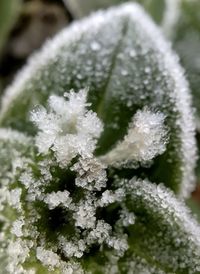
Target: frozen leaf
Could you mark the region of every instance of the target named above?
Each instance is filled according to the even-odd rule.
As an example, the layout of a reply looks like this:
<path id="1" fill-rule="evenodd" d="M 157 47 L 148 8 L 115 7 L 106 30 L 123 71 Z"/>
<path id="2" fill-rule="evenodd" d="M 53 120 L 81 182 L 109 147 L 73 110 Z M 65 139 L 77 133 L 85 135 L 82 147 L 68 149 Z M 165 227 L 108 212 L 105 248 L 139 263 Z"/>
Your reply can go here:
<path id="1" fill-rule="evenodd" d="M 127 201 L 127 207 L 134 212 L 136 217 L 134 226 L 129 230 L 131 237 L 131 242 L 133 246 L 133 250 L 136 250 L 146 258 L 149 258 L 153 264 L 161 267 L 161 269 L 175 273 L 199 273 L 200 269 L 200 242 L 199 238 L 200 232 L 200 228 L 199 224 L 191 215 L 185 204 L 175 198 L 174 194 L 161 185 L 157 186 L 147 181 L 142 181 L 133 179 L 125 184 L 128 192 Z M 122 182 L 123 186 L 126 182 Z"/>
<path id="2" fill-rule="evenodd" d="M 181 62 L 186 70 L 187 75 L 189 80 L 194 97 L 194 104 L 197 110 L 197 126 L 199 129 L 200 125 L 199 119 L 200 113 L 200 97 L 199 92 L 200 80 L 200 59 L 199 55 L 200 47 L 200 12 L 199 14 L 200 6 L 200 1 L 196 0 L 183 0 L 179 1 L 174 1 L 179 3 L 178 12 L 175 23 L 170 30 L 171 37 L 174 47 L 180 57 Z"/>
<path id="3" fill-rule="evenodd" d="M 91 158 L 96 146 L 97 140 L 103 130 L 103 125 L 95 113 L 86 109 L 87 105 L 87 90 L 80 90 L 78 94 L 73 91 L 67 94 L 68 101 L 61 97 L 55 96 L 51 96 L 49 100 L 49 113 L 45 109 L 41 107 L 35 110 L 31 114 L 31 120 L 35 123 L 39 130 L 36 140 L 36 144 L 38 148 L 39 153 L 48 154 L 50 150 L 54 151 L 57 161 L 61 166 L 65 166 L 71 162 L 78 154 L 83 158 Z"/>
<path id="4" fill-rule="evenodd" d="M 5 170 L 4 177 L 8 179 L 3 183 L 0 193 L 2 227 L 0 235 L 0 257 L 6 258 L 4 269 L 9 273 L 24 274 L 42 273 L 46 272 L 67 274 L 94 273 L 94 269 L 100 273 L 128 273 L 132 274 L 155 273 L 193 273 L 200 270 L 200 242 L 198 238 L 200 227 L 190 214 L 183 203 L 176 199 L 174 194 L 163 186 L 154 184 L 135 178 L 131 180 L 118 178 L 115 172 L 113 179 L 107 165 L 101 162 L 103 158 L 93 156 L 97 143 L 93 141 L 99 137 L 102 129 L 102 123 L 93 111 L 87 112 L 90 106 L 87 102 L 86 90 L 81 90 L 77 93 L 71 92 L 67 94 L 67 100 L 57 96 L 50 97 L 48 109 L 40 107 L 32 113 L 31 118 L 39 130 L 37 135 L 31 139 L 34 143 L 31 155 L 22 158 L 17 167 L 17 173 Z M 134 142 L 133 151 L 137 161 L 152 159 L 158 153 L 163 153 L 165 149 L 165 136 L 167 132 L 164 126 L 164 116 L 161 112 L 154 113 L 145 109 L 136 113 L 130 127 L 127 138 L 114 149 L 117 159 L 124 155 L 121 151 L 116 152 L 121 146 L 128 145 L 132 138 Z M 24 145 L 28 142 L 24 135 L 12 131 L 12 140 L 10 132 L 1 136 Z M 64 154 L 66 158 L 60 159 L 57 152 L 62 151 L 63 143 L 65 147 L 70 147 L 74 157 Z M 78 146 L 84 146 L 84 151 L 71 144 L 71 139 L 81 135 Z M 93 128 L 87 120 L 89 112 L 92 122 L 95 118 Z M 60 146 L 60 139 L 66 136 L 70 139 L 66 143 L 62 141 Z M 50 145 L 44 142 L 50 135 Z M 56 142 L 59 144 L 56 151 L 54 147 Z M 19 148 L 22 154 L 24 149 Z"/>
<path id="5" fill-rule="evenodd" d="M 166 149 L 167 137 L 167 132 L 164 126 L 164 118 L 163 114 L 159 113 L 153 113 L 146 109 L 145 110 L 137 112 L 134 116 L 132 121 L 129 126 L 128 132 L 123 141 L 116 145 L 116 147 L 107 154 L 102 156 L 100 159 L 108 165 L 114 166 L 133 165 L 133 166 L 139 162 L 144 165 L 152 160 L 156 156 L 164 153 Z"/>
<path id="6" fill-rule="evenodd" d="M 182 64 L 186 70 L 191 86 L 195 98 L 194 103 L 198 111 L 197 115 L 199 116 L 200 110 L 200 102 L 198 92 L 200 83 L 199 80 L 200 68 L 198 54 L 200 47 L 200 29 L 199 31 L 200 21 L 199 14 L 200 4 L 198 0 L 171 0 L 159 1 L 153 0 L 152 1 L 140 0 L 136 1 L 137 2 L 143 5 L 147 12 L 151 14 L 153 18 L 162 28 L 165 35 L 172 40 L 174 48 L 180 56 Z M 84 1 L 78 0 L 65 0 L 66 4 L 71 10 L 76 17 L 81 17 L 88 14 L 92 11 L 124 2 L 121 0 L 111 0 L 97 1 L 88 0 Z M 197 126 L 200 127 L 199 117 L 197 119 Z"/>
<path id="7" fill-rule="evenodd" d="M 31 150 L 33 145 L 33 141 L 31 137 L 27 137 L 25 134 L 9 129 L 5 129 L 1 128 L 0 131 L 0 167 L 1 165 L 0 174 L 1 182 L 0 184 L 2 185 L 4 180 L 8 180 L 8 173 L 9 173 L 11 177 L 16 171 L 18 167 L 22 167 L 23 159 L 23 158 L 28 157 L 31 155 Z"/>
<path id="8" fill-rule="evenodd" d="M 163 155 L 156 158 L 151 168 L 141 171 L 154 182 L 163 182 L 180 195 L 186 197 L 194 187 L 193 169 L 196 156 L 195 155 L 194 124 L 190 104 L 191 100 L 184 74 L 177 61 L 177 57 L 171 50 L 169 45 L 162 36 L 160 32 L 150 19 L 137 4 L 126 4 L 119 7 L 99 12 L 86 19 L 75 23 L 69 28 L 62 32 L 45 46 L 41 51 L 30 59 L 28 64 L 19 74 L 14 82 L 8 89 L 2 101 L 2 107 L 0 115 L 1 125 L 15 128 L 31 133 L 35 133 L 35 129 L 30 122 L 28 113 L 37 103 L 46 105 L 49 95 L 56 92 L 60 97 L 65 92 L 72 89 L 77 90 L 88 87 L 88 101 L 91 105 L 90 109 L 96 112 L 104 125 L 104 129 L 99 140 L 96 155 L 104 154 L 113 148 L 118 142 L 123 140 L 132 119 L 138 109 L 142 110 L 146 106 L 150 111 L 163 113 L 168 131 L 169 140 L 166 151 Z"/>
<path id="9" fill-rule="evenodd" d="M 193 187 L 193 170 L 195 159 L 194 124 L 188 86 L 176 57 L 157 28 L 137 4 L 126 4 L 119 7 L 99 12 L 84 20 L 75 23 L 46 45 L 43 50 L 32 58 L 27 66 L 8 89 L 2 101 L 1 124 L 28 133 L 34 137 L 28 137 L 15 131 L 1 129 L 0 140 L 2 155 L 2 186 L 0 190 L 0 256 L 7 266 L 3 266 L 9 273 L 21 274 L 46 273 L 79 274 L 88 273 L 131 274 L 196 273 L 200 272 L 200 227 L 182 202 L 176 198 L 173 192 L 159 183 L 163 182 L 182 197 L 187 197 Z M 155 185 L 148 179 L 155 179 Z M 130 169 L 129 163 L 134 164 Z"/>

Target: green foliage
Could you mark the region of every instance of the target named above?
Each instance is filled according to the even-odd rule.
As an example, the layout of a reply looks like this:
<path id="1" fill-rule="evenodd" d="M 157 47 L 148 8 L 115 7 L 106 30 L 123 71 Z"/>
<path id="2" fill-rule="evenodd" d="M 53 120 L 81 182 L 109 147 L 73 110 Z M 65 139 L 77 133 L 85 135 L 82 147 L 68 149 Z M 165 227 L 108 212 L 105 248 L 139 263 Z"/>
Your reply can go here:
<path id="1" fill-rule="evenodd" d="M 42 50 L 31 58 L 28 64 L 4 94 L 0 116 L 0 125 L 14 130 L 1 129 L 0 134 L 0 148 L 1 180 L 0 201 L 1 219 L 0 256 L 7 260 L 9 273 L 49 273 L 140 274 L 147 273 L 158 274 L 169 273 L 192 274 L 200 272 L 200 226 L 191 215 L 184 203 L 176 197 L 187 198 L 194 186 L 193 169 L 196 161 L 193 113 L 187 81 L 174 53 L 152 21 L 137 4 L 125 4 L 125 5 L 96 13 L 90 17 L 74 24 L 45 45 Z"/>
<path id="2" fill-rule="evenodd" d="M 194 141 L 192 136 L 193 126 L 188 120 L 192 122 L 190 106 L 190 98 L 187 85 L 175 57 L 172 53 L 159 32 L 143 13 L 138 16 L 135 11 L 133 15 L 127 9 L 124 14 L 119 10 L 116 14 L 114 22 L 108 13 L 107 19 L 102 20 L 102 12 L 90 19 L 74 25 L 60 34 L 53 42 L 44 47 L 41 53 L 35 56 L 29 61 L 29 65 L 21 72 L 14 83 L 7 91 L 3 99 L 3 103 L 0 115 L 0 122 L 2 127 L 10 127 L 33 134 L 35 129 L 29 119 L 29 113 L 37 103 L 46 104 L 49 94 L 56 94 L 61 95 L 66 91 L 72 89 L 78 90 L 85 87 L 89 87 L 89 100 L 92 104 L 92 109 L 97 113 L 99 118 L 104 122 L 105 128 L 98 143 L 97 155 L 107 152 L 124 136 L 132 117 L 137 110 L 146 107 L 164 113 L 166 117 L 166 125 L 169 130 L 169 144 L 166 152 L 156 160 L 151 169 L 143 168 L 142 173 L 158 183 L 163 182 L 177 193 L 186 197 L 192 188 L 192 179 L 191 171 L 195 162 L 194 149 L 189 149 Z M 134 176 L 134 172 L 130 171 L 130 176 Z M 93 29 L 89 28 L 93 23 Z"/>
<path id="3" fill-rule="evenodd" d="M 182 0 L 180 3 L 180 8 L 176 22 L 176 23 L 172 31 L 172 37 L 175 49 L 178 53 L 180 57 L 181 62 L 186 70 L 188 79 L 194 96 L 194 104 L 197 110 L 197 125 L 199 129 L 200 104 L 199 85 L 200 87 L 200 60 L 199 56 L 200 46 L 200 12 L 199 14 L 200 6 L 200 1 L 196 0 Z"/>
<path id="4" fill-rule="evenodd" d="M 174 48 L 180 57 L 182 64 L 186 70 L 189 82 L 195 99 L 194 104 L 197 110 L 197 114 L 199 117 L 200 109 L 199 89 L 200 83 L 200 62 L 198 57 L 200 46 L 200 17 L 199 13 L 200 7 L 200 0 L 176 0 L 172 1 L 168 0 L 162 1 L 158 0 L 138 0 L 137 2 L 143 5 L 146 10 L 156 22 L 160 24 L 165 34 L 172 40 Z M 88 0 L 84 1 L 78 0 L 66 0 L 66 3 L 72 11 L 73 14 L 77 17 L 81 17 L 88 14 L 92 11 L 114 5 L 125 1 L 119 0 L 106 0 L 102 1 L 94 0 L 96 1 Z M 199 129 L 199 123 L 197 120 L 197 125 Z"/>
<path id="5" fill-rule="evenodd" d="M 134 249 L 140 253 L 145 255 L 153 265 L 160 266 L 161 269 L 167 272 L 184 273 L 198 273 L 199 269 L 199 241 L 197 229 L 199 225 L 189 217 L 189 212 L 184 205 L 177 201 L 173 194 L 169 192 L 162 186 L 156 186 L 148 182 L 143 181 L 135 182 L 133 180 L 127 185 L 129 194 L 127 202 L 136 215 L 136 224 L 131 228 L 130 233 L 132 236 L 132 242 Z M 186 259 L 190 257 L 193 259 Z"/>

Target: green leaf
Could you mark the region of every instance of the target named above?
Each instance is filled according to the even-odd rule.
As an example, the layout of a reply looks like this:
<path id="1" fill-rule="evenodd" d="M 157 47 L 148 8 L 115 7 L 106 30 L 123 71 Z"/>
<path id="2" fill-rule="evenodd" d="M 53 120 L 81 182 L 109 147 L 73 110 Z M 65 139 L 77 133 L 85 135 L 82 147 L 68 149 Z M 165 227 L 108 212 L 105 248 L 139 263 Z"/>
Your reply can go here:
<path id="1" fill-rule="evenodd" d="M 8 129 L 2 129 L 1 127 L 0 132 L 0 165 L 1 167 L 0 172 L 0 176 L 1 180 L 0 185 L 2 185 L 2 180 L 7 179 L 9 179 L 4 176 L 8 176 L 8 172 L 12 173 L 13 169 L 17 168 L 18 165 L 21 160 L 22 157 L 29 157 L 30 155 L 31 147 L 33 142 L 31 138 L 21 133 L 14 130 Z"/>
<path id="2" fill-rule="evenodd" d="M 136 216 L 136 222 L 129 230 L 131 244 L 133 251 L 145 257 L 147 261 L 167 272 L 180 273 L 199 273 L 200 269 L 200 242 L 199 238 L 200 232 L 200 227 L 196 220 L 192 218 L 190 212 L 183 203 L 176 199 L 173 193 L 161 185 L 157 186 L 147 181 L 139 181 L 133 178 L 126 186 L 129 193 L 127 197 L 127 207 L 133 211 Z"/>
<path id="3" fill-rule="evenodd" d="M 193 188 L 193 170 L 195 158 L 194 126 L 190 104 L 191 100 L 186 80 L 175 56 L 157 28 L 140 7 L 136 4 L 127 4 L 116 8 L 112 8 L 106 12 L 99 12 L 84 20 L 73 24 L 70 28 L 65 30 L 45 46 L 41 52 L 31 58 L 28 64 L 13 83 L 7 90 L 2 102 L 2 108 L 0 114 L 0 122 L 1 126 L 14 128 L 31 134 L 35 134 L 35 129 L 29 119 L 29 113 L 36 104 L 46 104 L 50 94 L 64 95 L 63 93 L 72 89 L 78 90 L 85 87 L 89 87 L 89 95 L 88 100 L 92 104 L 91 108 L 95 111 L 104 124 L 104 129 L 98 144 L 97 155 L 101 155 L 113 148 L 118 141 L 122 140 L 128 129 L 128 125 L 136 111 L 145 107 L 162 112 L 166 117 L 165 122 L 169 132 L 169 142 L 166 152 L 161 156 L 157 157 L 151 169 L 145 168 L 141 169 L 141 174 L 157 182 L 163 182 L 181 196 L 187 196 Z M 135 173 L 134 170 L 129 170 L 128 174 L 132 177 Z"/>
<path id="4" fill-rule="evenodd" d="M 70 10 L 75 18 L 80 18 L 84 16 L 89 14 L 91 12 L 100 9 L 105 8 L 125 2 L 126 1 L 120 0 L 85 0 L 84 2 L 80 0 L 64 0 L 67 6 Z M 165 7 L 165 0 L 136 0 L 138 1 L 134 1 L 144 6 L 145 10 L 149 12 L 156 22 L 161 22 L 162 20 L 163 15 Z"/>
<path id="5" fill-rule="evenodd" d="M 22 159 L 25 157 L 30 157 L 32 153 L 31 151 L 33 143 L 32 138 L 28 137 L 22 133 L 9 129 L 5 129 L 1 128 L 0 131 L 0 167 L 1 165 L 0 172 L 0 210 L 2 210 L 2 203 L 6 197 L 5 186 L 9 183 L 11 178 L 17 173 L 17 169 L 21 166 Z M 8 273 L 6 269 L 6 265 L 7 265 L 5 253 L 0 252 L 0 274 L 4 274 Z M 5 221 L 7 221 L 4 216 L 3 212 L 0 212 L 0 230 L 3 235 L 2 229 L 4 226 Z M 0 242 L 0 249 L 2 249 L 2 239 Z M 3 243 L 3 247 L 5 247 L 4 245 Z"/>
<path id="6" fill-rule="evenodd" d="M 172 40 L 174 48 L 180 57 L 182 64 L 186 70 L 188 79 L 195 98 L 194 103 L 197 110 L 197 115 L 200 116 L 200 98 L 199 94 L 200 78 L 200 62 L 198 57 L 200 46 L 200 17 L 199 12 L 200 8 L 200 4 L 199 0 L 176 0 L 172 1 L 168 0 L 163 1 L 157 0 L 138 0 L 137 2 L 143 5 L 146 10 L 156 22 L 160 24 L 163 29 L 163 32 Z M 90 13 L 92 11 L 102 8 L 104 8 L 124 2 L 123 0 L 94 0 L 96 1 L 88 0 L 84 1 L 78 0 L 65 0 L 67 5 L 75 16 L 79 18 Z M 197 126 L 200 127 L 199 117 L 197 119 Z"/>
<path id="7" fill-rule="evenodd" d="M 170 26 L 168 33 L 173 43 L 174 48 L 180 57 L 181 62 L 186 71 L 186 75 L 189 81 L 192 92 L 194 98 L 193 103 L 196 109 L 196 124 L 198 132 L 197 135 L 197 142 L 199 148 L 199 141 L 200 119 L 200 94 L 199 90 L 200 82 L 200 59 L 199 55 L 200 47 L 200 12 L 199 14 L 200 6 L 200 1 L 196 0 L 182 0 L 180 1 L 175 1 L 177 6 L 176 10 L 177 10 L 174 22 Z M 196 172 L 198 179 L 200 175 L 199 171 L 200 169 L 200 163 L 198 159 Z M 173 2 L 171 4 L 173 7 Z"/>
<path id="8" fill-rule="evenodd" d="M 181 0 L 180 2 L 176 20 L 172 27 L 171 32 L 172 39 L 174 47 L 177 52 L 180 56 L 181 62 L 186 70 L 187 75 L 194 97 L 194 104 L 197 110 L 197 125 L 199 129 L 200 105 L 200 94 L 199 90 L 200 82 L 200 60 L 199 56 L 200 46 L 200 12 L 199 14 L 200 6 L 200 1 L 196 0 Z"/>
<path id="9" fill-rule="evenodd" d="M 178 200 L 172 192 L 162 185 L 157 185 L 145 180 L 134 178 L 130 180 L 113 179 L 112 188 L 114 193 L 120 192 L 124 193 L 122 200 L 118 199 L 112 203 L 101 212 L 97 211 L 96 215 L 101 221 L 103 217 L 111 224 L 113 228 L 117 227 L 117 219 L 119 216 L 119 209 L 126 208 L 127 212 L 134 213 L 134 222 L 122 228 L 128 237 L 129 248 L 121 258 L 120 258 L 111 250 L 102 245 L 100 248 L 94 246 L 90 251 L 86 250 L 84 256 L 80 258 L 75 258 L 75 262 L 79 262 L 84 271 L 79 273 L 108 274 L 108 273 L 135 274 L 142 274 L 146 272 L 151 274 L 178 273 L 176 274 L 199 273 L 200 269 L 200 226 L 191 215 L 185 204 Z M 25 211 L 19 211 L 18 214 L 22 214 L 24 234 L 16 239 L 15 245 L 18 241 L 21 241 L 19 246 L 14 245 L 16 251 L 9 250 L 9 255 L 12 256 L 21 251 L 23 263 L 23 241 L 27 241 L 27 245 L 24 249 L 28 246 L 32 247 L 29 255 L 23 265 L 25 271 L 34 270 L 39 274 L 46 273 L 71 273 L 63 270 L 62 266 L 51 271 L 46 267 L 50 261 L 54 262 L 55 256 L 62 259 L 66 263 L 60 252 L 48 254 L 43 254 L 42 266 L 40 261 L 36 259 L 34 241 L 35 239 L 38 246 L 43 242 L 43 245 L 48 246 L 50 251 L 57 248 L 58 242 L 61 235 L 70 235 L 70 241 L 72 237 L 68 225 L 70 216 L 68 210 L 63 210 L 58 206 L 55 211 L 46 207 L 43 199 L 39 202 L 28 200 L 28 196 L 37 184 L 39 182 L 47 183 L 48 179 L 52 180 L 51 188 L 55 191 L 57 183 L 62 187 L 68 187 L 70 181 L 67 175 L 68 170 L 59 168 L 53 165 L 54 169 L 51 169 L 52 178 L 48 177 L 45 172 L 40 174 L 36 181 L 33 179 L 28 192 L 23 194 L 21 202 Z M 47 156 L 45 169 L 48 174 L 50 160 Z M 30 233 L 30 228 L 35 233 L 35 225 L 37 225 L 37 233 L 35 236 Z M 12 230 L 7 228 L 9 236 L 13 239 Z M 13 184 L 16 188 L 20 187 L 12 179 L 10 186 Z M 81 238 L 84 239 L 84 234 L 79 231 Z M 70 196 L 75 198 L 73 189 Z M 65 216 L 65 219 L 60 220 L 60 215 Z M 49 195 L 49 190 L 46 189 L 45 195 Z M 89 195 L 84 198 L 88 200 L 91 198 Z M 63 185 L 67 178 L 68 184 Z M 35 160 L 35 166 L 40 167 Z M 116 230 L 116 235 L 122 231 Z M 53 225 L 52 219 L 57 220 Z M 16 225 L 15 230 L 17 234 L 18 228 Z M 30 180 L 23 178 L 24 182 Z M 107 197 L 112 200 L 112 195 Z M 22 171 L 25 169 L 21 165 Z M 62 224 L 58 224 L 62 220 Z"/>

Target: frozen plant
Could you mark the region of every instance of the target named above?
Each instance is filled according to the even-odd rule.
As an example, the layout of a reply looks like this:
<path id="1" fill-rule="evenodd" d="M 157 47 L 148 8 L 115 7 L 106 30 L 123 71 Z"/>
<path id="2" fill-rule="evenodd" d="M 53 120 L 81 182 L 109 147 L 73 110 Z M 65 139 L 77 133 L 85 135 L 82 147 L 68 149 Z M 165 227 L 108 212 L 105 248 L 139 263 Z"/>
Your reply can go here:
<path id="1" fill-rule="evenodd" d="M 185 205 L 184 200 L 194 188 L 194 169 L 196 157 L 193 113 L 188 85 L 176 56 L 158 29 L 138 4 L 125 4 L 118 7 L 96 13 L 74 24 L 45 45 L 42 50 L 31 58 L 28 64 L 19 74 L 14 82 L 5 92 L 0 113 L 0 161 L 1 165 L 0 212 L 0 261 L 2 273 L 28 274 L 59 273 L 109 273 L 113 274 L 124 273 L 135 274 L 142 273 L 200 273 L 200 226 Z"/>
<path id="2" fill-rule="evenodd" d="M 200 0 L 134 0 L 134 2 L 139 2 L 152 17 L 154 21 L 160 25 L 165 36 L 171 40 L 173 47 L 180 57 L 180 60 L 186 71 L 187 75 L 194 98 L 194 105 L 196 109 L 196 122 L 198 133 L 200 129 L 200 123 L 199 119 L 200 115 L 200 100 L 199 96 L 200 74 L 200 61 L 199 57 L 200 41 L 200 32 L 199 28 L 200 24 L 200 15 L 199 17 L 200 4 Z M 93 11 L 104 8 L 124 2 L 123 0 L 64 0 L 64 2 L 75 18 L 80 18 L 89 14 Z"/>

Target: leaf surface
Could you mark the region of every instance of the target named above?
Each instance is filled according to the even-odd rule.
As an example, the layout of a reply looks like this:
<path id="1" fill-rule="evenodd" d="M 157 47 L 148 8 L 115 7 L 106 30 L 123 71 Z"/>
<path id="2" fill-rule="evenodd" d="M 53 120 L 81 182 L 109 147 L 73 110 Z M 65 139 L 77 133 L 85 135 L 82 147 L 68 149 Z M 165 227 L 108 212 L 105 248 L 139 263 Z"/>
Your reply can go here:
<path id="1" fill-rule="evenodd" d="M 193 114 L 190 104 L 191 100 L 186 80 L 174 54 L 160 32 L 143 10 L 136 4 L 126 4 L 116 8 L 112 8 L 105 12 L 99 12 L 86 19 L 76 23 L 62 32 L 45 46 L 41 51 L 30 59 L 28 65 L 19 74 L 13 84 L 8 88 L 2 101 L 2 108 L 0 114 L 0 122 L 1 126 L 14 128 L 32 134 L 36 132 L 30 121 L 29 113 L 36 104 L 46 104 L 49 95 L 54 94 L 62 95 L 71 89 L 77 90 L 89 87 L 89 95 L 88 100 L 92 103 L 91 107 L 97 114 L 104 124 L 104 130 L 100 138 L 96 154 L 101 155 L 107 152 L 115 146 L 119 140 L 123 139 L 128 130 L 128 126 L 133 116 L 137 110 L 146 107 L 152 110 L 161 112 L 166 116 L 165 123 L 169 130 L 169 142 L 166 152 L 157 158 L 151 169 L 141 171 L 152 180 L 164 183 L 182 196 L 187 196 L 193 188 L 193 176 L 192 172 L 195 160 L 195 148 Z M 132 170 L 130 176 L 135 174 Z"/>

